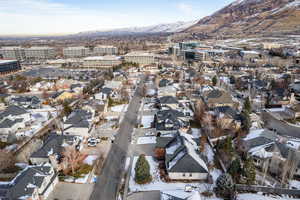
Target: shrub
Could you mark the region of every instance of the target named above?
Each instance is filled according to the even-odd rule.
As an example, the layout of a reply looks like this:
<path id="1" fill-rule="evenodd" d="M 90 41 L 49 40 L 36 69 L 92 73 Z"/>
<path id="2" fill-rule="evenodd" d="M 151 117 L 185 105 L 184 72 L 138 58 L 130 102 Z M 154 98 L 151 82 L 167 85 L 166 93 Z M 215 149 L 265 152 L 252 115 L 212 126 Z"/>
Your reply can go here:
<path id="1" fill-rule="evenodd" d="M 150 174 L 150 166 L 147 160 L 146 161 L 145 155 L 140 155 L 137 161 L 135 168 L 135 179 L 136 183 L 141 184 L 145 184 L 151 182 L 152 178 Z"/>

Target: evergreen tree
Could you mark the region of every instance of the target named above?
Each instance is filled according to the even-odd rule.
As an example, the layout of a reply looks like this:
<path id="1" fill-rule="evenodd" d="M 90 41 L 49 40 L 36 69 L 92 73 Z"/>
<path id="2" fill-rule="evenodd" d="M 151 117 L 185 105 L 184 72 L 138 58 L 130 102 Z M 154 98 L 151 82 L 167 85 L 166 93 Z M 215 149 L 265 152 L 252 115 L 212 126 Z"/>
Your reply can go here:
<path id="1" fill-rule="evenodd" d="M 242 130 L 247 132 L 248 133 L 251 127 L 251 121 L 249 113 L 245 110 L 243 110 L 241 114 L 242 118 Z"/>
<path id="2" fill-rule="evenodd" d="M 150 174 L 150 167 L 148 162 L 145 157 L 145 155 L 140 155 L 137 161 L 135 168 L 135 181 L 139 184 L 144 184 L 149 182 L 153 179 L 152 178 Z"/>
<path id="3" fill-rule="evenodd" d="M 63 111 L 66 116 L 70 115 L 72 113 L 72 109 L 68 103 L 69 102 L 64 102 L 63 105 Z"/>
<path id="4" fill-rule="evenodd" d="M 249 97 L 247 97 L 246 99 L 245 97 L 244 106 L 243 105 L 244 110 L 245 110 L 249 113 L 253 112 L 252 111 L 252 108 L 251 103 Z"/>
<path id="5" fill-rule="evenodd" d="M 217 76 L 215 76 L 212 78 L 212 83 L 214 87 L 215 85 L 216 87 L 218 80 Z"/>
<path id="6" fill-rule="evenodd" d="M 240 178 L 242 170 L 241 165 L 241 163 L 239 159 L 234 159 L 236 160 L 233 160 L 228 170 L 228 173 L 233 177 L 234 181 L 238 183 L 239 181 L 240 183 Z"/>
<path id="7" fill-rule="evenodd" d="M 249 158 L 244 162 L 243 173 L 243 174 L 246 179 L 246 183 L 250 185 L 255 183 L 256 174 L 255 167 L 253 160 L 250 158 Z"/>

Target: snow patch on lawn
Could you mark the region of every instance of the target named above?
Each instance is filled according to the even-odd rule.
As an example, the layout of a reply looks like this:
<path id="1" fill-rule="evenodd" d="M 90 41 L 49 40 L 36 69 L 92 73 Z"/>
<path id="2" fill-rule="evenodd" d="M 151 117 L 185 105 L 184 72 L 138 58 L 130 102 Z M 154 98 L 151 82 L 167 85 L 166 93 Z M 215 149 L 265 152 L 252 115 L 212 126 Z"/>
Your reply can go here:
<path id="1" fill-rule="evenodd" d="M 210 145 L 209 144 L 205 144 L 205 150 L 204 148 L 205 154 L 207 157 L 209 163 L 215 162 L 214 161 L 214 153 Z"/>
<path id="2" fill-rule="evenodd" d="M 84 175 L 84 177 L 76 179 L 75 182 L 76 183 L 83 183 L 81 184 L 87 183 L 89 176 L 89 174 L 85 174 L 87 175 Z"/>
<path id="3" fill-rule="evenodd" d="M 95 161 L 98 157 L 97 155 L 90 155 L 88 156 L 87 156 L 83 162 L 86 164 L 91 165 L 93 165 Z"/>
<path id="4" fill-rule="evenodd" d="M 141 124 L 143 125 L 143 128 L 151 128 L 151 124 L 154 120 L 154 115 L 148 115 L 146 116 L 142 116 Z"/>
<path id="5" fill-rule="evenodd" d="M 128 104 L 121 104 L 123 105 L 119 105 L 111 107 L 111 111 L 116 112 L 125 112 L 127 110 L 128 106 Z"/>
<path id="6" fill-rule="evenodd" d="M 202 192 L 206 190 L 205 183 L 190 183 L 188 184 L 180 182 L 170 182 L 172 183 L 163 182 L 160 178 L 158 164 L 154 159 L 152 156 L 147 156 L 145 157 L 147 160 L 150 166 L 150 173 L 152 176 L 152 182 L 147 184 L 141 185 L 137 184 L 134 179 L 135 175 L 135 170 L 134 170 L 136 163 L 138 159 L 138 155 L 133 158 L 133 164 L 131 170 L 131 176 L 129 182 L 129 188 L 131 192 L 150 191 L 158 190 L 163 191 L 168 191 L 172 192 L 181 191 L 179 192 L 183 195 L 187 195 L 185 196 L 187 197 L 192 194 L 184 191 L 186 185 L 190 185 L 194 187 L 195 189 L 196 190 Z"/>
<path id="7" fill-rule="evenodd" d="M 154 136 L 150 136 L 152 137 L 139 137 L 137 141 L 137 144 L 155 144 L 156 142 L 156 137 Z"/>
<path id="8" fill-rule="evenodd" d="M 286 200 L 291 199 L 296 200 L 293 198 L 281 197 L 275 196 L 269 197 L 271 196 L 266 196 L 258 194 L 254 194 L 247 193 L 243 194 L 238 194 L 237 200 Z"/>
<path id="9" fill-rule="evenodd" d="M 196 128 L 192 128 L 191 131 L 192 129 L 192 134 L 193 138 L 199 138 L 201 136 L 201 132 L 200 129 Z"/>

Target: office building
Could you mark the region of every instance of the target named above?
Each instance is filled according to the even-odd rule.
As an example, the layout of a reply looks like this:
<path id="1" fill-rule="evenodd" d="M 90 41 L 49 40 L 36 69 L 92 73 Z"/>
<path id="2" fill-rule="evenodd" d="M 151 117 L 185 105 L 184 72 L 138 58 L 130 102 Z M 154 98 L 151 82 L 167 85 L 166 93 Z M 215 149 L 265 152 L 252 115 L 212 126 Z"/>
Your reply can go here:
<path id="1" fill-rule="evenodd" d="M 0 60 L 0 74 L 6 74 L 20 70 L 21 70 L 21 66 L 19 62 L 16 60 Z"/>
<path id="2" fill-rule="evenodd" d="M 121 64 L 121 57 L 115 56 L 96 56 L 94 57 L 89 57 L 85 58 L 83 62 L 83 66 L 87 68 L 94 68 L 106 70 L 111 70 L 113 66 L 117 66 L 117 65 Z"/>
<path id="3" fill-rule="evenodd" d="M 118 53 L 118 49 L 116 47 L 110 46 L 97 46 L 92 48 L 81 46 L 77 47 L 68 47 L 63 49 L 63 51 L 64 57 L 71 58 L 77 57 L 96 56 L 112 55 L 116 55 Z"/>
<path id="4" fill-rule="evenodd" d="M 32 47 L 28 48 L 18 47 L 4 47 L 0 48 L 0 54 L 2 58 L 7 59 L 21 60 L 32 59 L 51 59 L 55 58 L 56 54 L 56 52 L 54 48 L 48 47 Z"/>
<path id="5" fill-rule="evenodd" d="M 143 52 L 133 52 L 126 54 L 124 57 L 126 62 L 139 63 L 137 64 L 144 65 L 148 65 L 156 63 L 156 58 L 154 54 Z"/>

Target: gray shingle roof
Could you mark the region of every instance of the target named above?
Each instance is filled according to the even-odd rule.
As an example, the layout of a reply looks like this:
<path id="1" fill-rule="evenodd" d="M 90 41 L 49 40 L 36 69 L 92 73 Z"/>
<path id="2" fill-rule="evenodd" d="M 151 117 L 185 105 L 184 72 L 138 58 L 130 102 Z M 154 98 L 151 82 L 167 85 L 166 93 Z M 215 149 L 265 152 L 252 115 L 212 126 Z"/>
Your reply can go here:
<path id="1" fill-rule="evenodd" d="M 88 121 L 88 119 L 91 119 L 92 115 L 92 114 L 84 110 L 76 110 L 74 111 L 73 111 L 64 123 L 67 124 L 72 124 L 72 127 L 83 127 L 88 128 L 90 124 Z"/>
<path id="2" fill-rule="evenodd" d="M 20 119 L 11 120 L 7 118 L 8 119 L 4 119 L 0 124 L 0 128 L 10 128 L 14 125 L 23 121 L 24 120 L 20 118 Z"/>
<path id="3" fill-rule="evenodd" d="M 47 166 L 30 166 L 25 169 L 18 174 L 17 176 L 11 183 L 7 184 L 0 184 L 0 199 L 16 200 L 18 200 L 22 197 L 27 196 L 32 196 L 34 189 L 33 187 L 29 187 L 29 184 L 34 185 L 40 187 L 42 184 L 45 178 L 45 176 L 49 176 L 50 170 L 51 172 L 51 167 Z"/>
<path id="4" fill-rule="evenodd" d="M 22 115 L 28 113 L 24 108 L 18 106 L 12 105 L 10 106 L 8 106 L 5 110 L 0 113 L 0 120 L 10 115 L 15 116 Z"/>
<path id="5" fill-rule="evenodd" d="M 38 151 L 34 152 L 31 156 L 33 158 L 48 158 L 48 153 L 51 151 L 54 153 L 52 154 L 61 155 L 63 148 L 62 144 L 65 142 L 72 145 L 75 138 L 75 136 L 64 135 L 50 134 L 46 140 L 43 145 Z"/>
<path id="6" fill-rule="evenodd" d="M 164 96 L 160 98 L 159 97 L 159 102 L 162 104 L 178 104 L 178 101 L 176 97 L 170 96 Z"/>

